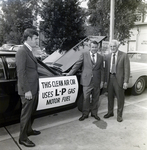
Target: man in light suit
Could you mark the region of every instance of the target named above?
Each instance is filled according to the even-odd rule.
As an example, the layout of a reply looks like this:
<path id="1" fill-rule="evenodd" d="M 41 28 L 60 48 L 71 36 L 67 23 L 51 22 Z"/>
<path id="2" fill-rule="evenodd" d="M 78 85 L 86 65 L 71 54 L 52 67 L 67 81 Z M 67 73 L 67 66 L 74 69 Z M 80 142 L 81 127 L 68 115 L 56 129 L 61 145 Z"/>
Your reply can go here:
<path id="1" fill-rule="evenodd" d="M 28 136 L 32 135 L 36 135 L 40 134 L 40 131 L 37 131 L 32 129 L 32 125 L 33 121 L 32 116 L 35 111 L 37 107 L 38 97 L 39 84 L 38 80 L 37 61 L 35 57 L 33 56 L 32 52 L 32 48 L 36 46 L 37 45 L 39 41 L 38 38 L 38 34 L 36 30 L 32 29 L 26 29 L 24 32 L 23 39 L 24 37 L 24 44 L 18 51 L 16 55 L 17 76 L 18 78 L 18 94 L 19 94 L 21 98 L 22 108 L 20 122 L 20 128 L 19 143 L 27 147 L 33 147 L 36 145 L 31 141 L 29 140 Z"/>
<path id="2" fill-rule="evenodd" d="M 91 111 L 91 116 L 98 120 L 100 120 L 100 119 L 97 114 L 98 110 L 98 103 L 100 91 L 100 85 L 102 88 L 103 82 L 103 72 L 104 74 L 103 65 L 103 57 L 99 54 L 97 53 L 99 46 L 99 45 L 96 41 L 92 41 L 90 44 L 90 50 L 86 52 L 82 53 L 79 60 L 78 60 L 67 75 L 73 75 L 82 65 L 82 71 L 80 84 L 83 86 L 83 94 L 84 98 L 83 105 L 82 113 L 82 117 L 79 118 L 80 121 L 82 121 L 87 118 L 88 118 L 90 111 Z M 92 99 L 91 110 L 90 109 L 90 96 L 92 93 Z"/>
<path id="3" fill-rule="evenodd" d="M 124 102 L 125 97 L 124 92 L 128 85 L 130 73 L 130 62 L 127 54 L 118 50 L 120 44 L 119 43 L 117 40 L 112 40 L 109 44 L 111 51 L 111 53 L 107 55 L 106 56 L 105 62 L 106 66 L 106 70 L 105 77 L 106 75 L 104 86 L 107 87 L 108 91 L 108 112 L 105 116 L 104 114 L 104 118 L 108 118 L 114 116 L 113 110 L 114 108 L 114 99 L 116 95 L 117 100 L 117 104 L 118 108 L 117 109 L 117 120 L 118 122 L 122 122 L 123 121 L 122 114 L 123 114 Z"/>

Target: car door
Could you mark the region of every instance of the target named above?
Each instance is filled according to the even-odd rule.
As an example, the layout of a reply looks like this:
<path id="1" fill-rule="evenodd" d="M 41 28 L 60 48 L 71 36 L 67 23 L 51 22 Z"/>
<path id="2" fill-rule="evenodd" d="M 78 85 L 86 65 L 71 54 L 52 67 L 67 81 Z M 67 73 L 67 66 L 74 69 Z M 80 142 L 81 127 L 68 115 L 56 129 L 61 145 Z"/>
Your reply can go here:
<path id="1" fill-rule="evenodd" d="M 15 59 L 15 55 L 5 55 L 0 57 L 0 113 L 3 114 L 4 117 L 11 116 L 13 114 L 14 114 L 17 109 L 20 109 L 20 105 L 19 98 L 17 91 L 17 81 L 16 70 Z"/>
<path id="2" fill-rule="evenodd" d="M 0 57 L 0 114 L 4 113 L 8 107 L 9 103 L 9 96 L 6 91 L 6 86 L 5 88 L 6 84 L 4 83 L 7 83 L 6 71 L 4 65 L 3 57 Z"/>

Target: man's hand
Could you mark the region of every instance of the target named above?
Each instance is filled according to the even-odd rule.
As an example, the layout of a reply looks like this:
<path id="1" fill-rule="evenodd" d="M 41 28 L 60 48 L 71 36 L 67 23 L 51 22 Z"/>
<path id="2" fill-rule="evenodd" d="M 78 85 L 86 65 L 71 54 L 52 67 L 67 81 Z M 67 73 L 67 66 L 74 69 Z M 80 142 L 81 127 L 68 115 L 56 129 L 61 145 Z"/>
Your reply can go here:
<path id="1" fill-rule="evenodd" d="M 62 73 L 63 76 L 67 76 L 68 73 Z"/>
<path id="2" fill-rule="evenodd" d="M 63 73 L 64 76 L 69 76 L 69 73 Z"/>
<path id="3" fill-rule="evenodd" d="M 102 82 L 101 81 L 100 88 L 101 90 L 104 86 L 104 83 Z"/>
<path id="4" fill-rule="evenodd" d="M 128 83 L 124 83 L 123 85 L 123 89 L 125 89 L 125 91 L 128 87 Z"/>
<path id="5" fill-rule="evenodd" d="M 107 82 L 104 83 L 104 88 L 107 88 Z"/>
<path id="6" fill-rule="evenodd" d="M 30 100 L 32 99 L 32 95 L 31 91 L 29 91 L 25 93 L 25 98 L 29 100 Z"/>

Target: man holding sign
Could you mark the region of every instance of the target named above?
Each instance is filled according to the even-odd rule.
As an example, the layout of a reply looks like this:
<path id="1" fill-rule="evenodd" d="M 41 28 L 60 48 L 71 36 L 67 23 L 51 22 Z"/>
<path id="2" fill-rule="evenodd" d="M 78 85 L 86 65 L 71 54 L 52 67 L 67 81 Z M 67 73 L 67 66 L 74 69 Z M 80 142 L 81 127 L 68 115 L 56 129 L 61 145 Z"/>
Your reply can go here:
<path id="1" fill-rule="evenodd" d="M 98 120 L 100 120 L 100 119 L 97 114 L 98 110 L 98 104 L 100 91 L 100 87 L 104 86 L 103 85 L 104 70 L 103 69 L 103 58 L 100 54 L 96 53 L 98 52 L 99 45 L 96 41 L 92 41 L 90 44 L 90 50 L 85 52 L 81 54 L 80 58 L 75 64 L 67 75 L 73 75 L 82 65 L 82 69 L 81 80 L 80 82 L 83 87 L 83 94 L 84 96 L 82 113 L 82 117 L 79 118 L 79 121 L 82 121 L 88 118 L 90 112 L 91 112 L 91 116 Z M 90 96 L 92 93 L 92 102 L 90 106 Z M 90 107 L 91 105 L 91 109 Z"/>

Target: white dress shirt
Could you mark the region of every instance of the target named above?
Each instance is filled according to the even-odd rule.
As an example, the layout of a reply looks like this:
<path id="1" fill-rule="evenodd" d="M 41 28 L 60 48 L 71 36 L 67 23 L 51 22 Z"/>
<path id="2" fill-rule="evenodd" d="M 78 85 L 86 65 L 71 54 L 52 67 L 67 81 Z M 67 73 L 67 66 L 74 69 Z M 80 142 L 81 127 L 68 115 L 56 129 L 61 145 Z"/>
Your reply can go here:
<path id="1" fill-rule="evenodd" d="M 111 56 L 111 60 L 110 71 L 111 73 L 112 67 L 113 57 L 114 53 L 112 53 Z M 118 50 L 115 54 L 115 67 L 116 65 L 118 53 Z"/>
<path id="2" fill-rule="evenodd" d="M 95 63 L 97 62 L 97 53 L 94 54 L 90 51 L 91 60 L 93 60 L 93 56 L 91 55 L 94 55 Z"/>
<path id="3" fill-rule="evenodd" d="M 32 51 L 32 47 L 26 42 L 24 42 L 24 45 L 28 47 L 27 48 L 31 51 Z"/>

